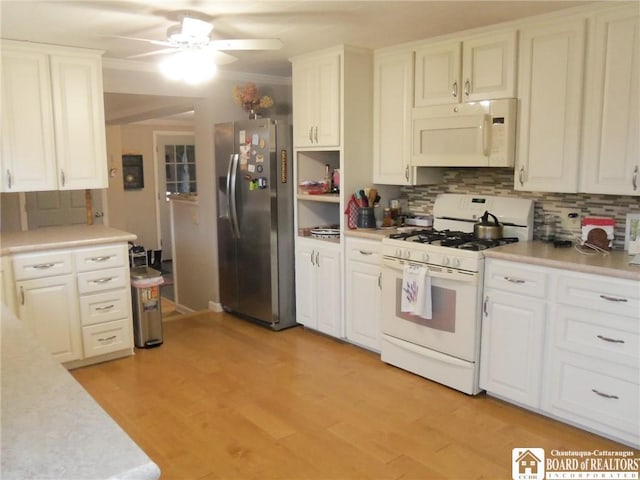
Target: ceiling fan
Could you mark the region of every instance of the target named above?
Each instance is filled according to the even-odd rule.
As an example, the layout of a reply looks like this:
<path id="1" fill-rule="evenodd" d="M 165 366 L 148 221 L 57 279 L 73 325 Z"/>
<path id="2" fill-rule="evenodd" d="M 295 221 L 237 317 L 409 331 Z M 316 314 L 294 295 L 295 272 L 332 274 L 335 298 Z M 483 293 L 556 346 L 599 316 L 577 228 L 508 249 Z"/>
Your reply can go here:
<path id="1" fill-rule="evenodd" d="M 172 25 L 167 31 L 167 40 L 155 40 L 135 37 L 117 36 L 117 38 L 146 42 L 155 45 L 165 47 L 154 51 L 133 55 L 127 58 L 136 58 L 181 52 L 196 52 L 200 54 L 206 54 L 212 58 L 217 65 L 230 63 L 238 59 L 232 55 L 225 53 L 227 51 L 260 50 L 277 50 L 283 47 L 282 41 L 278 39 L 225 39 L 215 40 L 210 37 L 214 28 L 213 24 L 199 18 L 191 13 L 184 13 L 179 16 L 180 24 Z"/>

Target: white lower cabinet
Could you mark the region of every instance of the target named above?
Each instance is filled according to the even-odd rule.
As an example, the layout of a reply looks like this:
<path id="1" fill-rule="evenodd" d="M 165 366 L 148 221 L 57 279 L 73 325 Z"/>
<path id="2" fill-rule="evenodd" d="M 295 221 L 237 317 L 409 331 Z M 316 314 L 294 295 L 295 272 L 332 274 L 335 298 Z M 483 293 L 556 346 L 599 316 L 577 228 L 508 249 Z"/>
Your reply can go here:
<path id="1" fill-rule="evenodd" d="M 18 310 L 19 317 L 44 344 L 55 358 L 62 363 L 80 359 L 83 354 L 80 327 L 80 319 L 77 307 L 78 303 L 77 287 L 74 275 L 68 275 L 56 276 L 17 281 L 16 285 L 19 305 Z"/>
<path id="2" fill-rule="evenodd" d="M 132 316 L 127 246 L 124 242 L 76 249 L 63 249 L 13 255 L 12 264 L 15 281 L 18 316 L 47 347 L 56 359 L 70 368 L 130 354 L 133 350 Z"/>
<path id="3" fill-rule="evenodd" d="M 296 266 L 296 308 L 297 322 L 315 330 L 340 338 L 344 337 L 341 309 L 341 295 L 342 285 L 341 278 L 340 245 L 318 240 L 298 238 L 296 242 L 295 262 Z"/>
<path id="4" fill-rule="evenodd" d="M 543 271 L 521 267 L 503 262 L 487 260 L 485 279 L 485 292 L 481 346 L 480 387 L 493 394 L 532 408 L 540 408 L 542 376 L 544 340 L 547 306 L 544 299 L 548 281 Z"/>
<path id="5" fill-rule="evenodd" d="M 346 338 L 351 342 L 377 352 L 381 350 L 381 247 L 381 241 L 347 238 L 346 244 L 347 252 L 347 260 L 345 310 Z"/>
<path id="6" fill-rule="evenodd" d="M 551 321 L 552 326 L 545 374 L 548 384 L 543 400 L 543 409 L 551 414 L 593 431 L 636 446 L 640 445 L 640 284 L 636 281 L 580 273 L 557 271 L 557 286 L 556 309 Z"/>
<path id="7" fill-rule="evenodd" d="M 485 272 L 485 300 L 482 333 L 480 384 L 489 393 L 629 445 L 640 447 L 640 283 L 636 281 L 562 270 L 487 258 Z"/>

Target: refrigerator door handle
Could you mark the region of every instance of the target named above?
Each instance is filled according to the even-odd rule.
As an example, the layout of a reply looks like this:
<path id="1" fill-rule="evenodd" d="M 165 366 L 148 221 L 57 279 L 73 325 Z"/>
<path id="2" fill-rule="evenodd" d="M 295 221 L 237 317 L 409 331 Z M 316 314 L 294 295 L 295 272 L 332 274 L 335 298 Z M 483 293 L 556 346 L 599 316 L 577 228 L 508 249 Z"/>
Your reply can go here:
<path id="1" fill-rule="evenodd" d="M 239 238 L 240 236 L 237 214 L 236 192 L 237 172 L 239 158 L 239 154 L 231 154 L 229 164 L 227 176 L 227 189 L 229 200 L 228 204 L 229 206 L 229 215 L 231 223 L 232 232 L 235 238 Z"/>

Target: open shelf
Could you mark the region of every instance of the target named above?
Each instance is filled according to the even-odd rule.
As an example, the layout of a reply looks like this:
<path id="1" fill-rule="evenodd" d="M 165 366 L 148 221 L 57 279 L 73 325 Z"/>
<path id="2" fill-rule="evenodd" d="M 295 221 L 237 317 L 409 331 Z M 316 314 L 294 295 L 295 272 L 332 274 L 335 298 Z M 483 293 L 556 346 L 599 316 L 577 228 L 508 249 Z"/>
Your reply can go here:
<path id="1" fill-rule="evenodd" d="M 297 194 L 297 199 L 299 200 L 315 202 L 334 203 L 339 203 L 340 199 L 339 194 L 319 194 L 315 195 L 311 194 Z"/>

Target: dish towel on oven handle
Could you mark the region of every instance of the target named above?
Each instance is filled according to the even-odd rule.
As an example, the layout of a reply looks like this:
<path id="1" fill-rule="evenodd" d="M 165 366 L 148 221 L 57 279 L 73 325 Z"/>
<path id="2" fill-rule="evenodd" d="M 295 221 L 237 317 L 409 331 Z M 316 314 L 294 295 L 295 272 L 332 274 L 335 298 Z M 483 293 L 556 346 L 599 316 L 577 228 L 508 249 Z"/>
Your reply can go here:
<path id="1" fill-rule="evenodd" d="M 408 313 L 427 319 L 432 319 L 431 279 L 429 273 L 428 268 L 422 266 L 406 264 L 403 271 L 402 289 L 401 312 Z"/>

